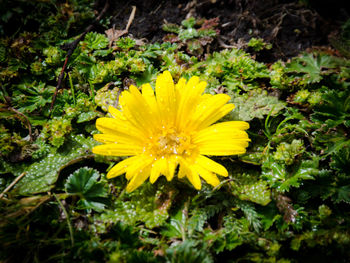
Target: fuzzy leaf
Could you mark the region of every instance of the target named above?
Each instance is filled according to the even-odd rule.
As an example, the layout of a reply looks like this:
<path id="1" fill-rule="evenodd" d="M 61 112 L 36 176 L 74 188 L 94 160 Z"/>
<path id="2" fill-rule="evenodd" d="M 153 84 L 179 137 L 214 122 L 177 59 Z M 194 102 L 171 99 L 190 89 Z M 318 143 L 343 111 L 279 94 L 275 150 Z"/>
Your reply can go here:
<path id="1" fill-rule="evenodd" d="M 49 191 L 54 185 L 58 177 L 60 170 L 62 169 L 72 161 L 80 158 L 84 158 L 90 150 L 96 143 L 93 139 L 89 138 L 85 139 L 83 135 L 72 135 L 68 143 L 70 144 L 69 151 L 65 150 L 52 154 L 50 154 L 39 162 L 34 163 L 25 169 L 26 175 L 15 186 L 18 192 L 23 195 L 45 192 Z"/>
<path id="2" fill-rule="evenodd" d="M 285 103 L 281 101 L 276 97 L 268 95 L 266 91 L 258 89 L 257 90 L 253 90 L 248 93 L 233 98 L 233 102 L 236 107 L 233 111 L 231 115 L 234 119 L 246 121 L 249 121 L 255 118 L 263 119 L 265 115 L 269 115 L 270 111 L 272 116 L 276 115 L 280 111 L 285 107 Z"/>
<path id="3" fill-rule="evenodd" d="M 270 194 L 271 196 L 271 194 L 267 184 L 265 181 L 259 181 L 254 183 L 246 185 L 241 186 L 240 189 L 239 197 L 241 200 L 245 200 L 253 202 L 264 206 L 268 204 L 271 200 Z"/>
<path id="4" fill-rule="evenodd" d="M 168 200 L 158 200 L 157 197 L 158 195 L 158 198 L 161 192 L 156 189 L 153 185 L 145 184 L 134 192 L 124 195 L 115 201 L 114 206 L 114 210 L 109 210 L 102 214 L 99 220 L 103 222 L 108 222 L 110 221 L 115 222 L 120 221 L 125 222 L 129 225 L 133 225 L 140 221 L 145 223 L 146 227 L 151 228 L 158 227 L 164 224 L 168 217 L 169 217 L 168 210 L 170 208 L 171 202 L 170 195 Z M 160 204 L 159 203 L 160 201 L 164 201 Z"/>
<path id="5" fill-rule="evenodd" d="M 98 116 L 98 112 L 94 111 L 90 111 L 88 112 L 82 112 L 79 116 L 77 122 L 77 123 L 81 123 L 93 120 L 94 119 Z"/>

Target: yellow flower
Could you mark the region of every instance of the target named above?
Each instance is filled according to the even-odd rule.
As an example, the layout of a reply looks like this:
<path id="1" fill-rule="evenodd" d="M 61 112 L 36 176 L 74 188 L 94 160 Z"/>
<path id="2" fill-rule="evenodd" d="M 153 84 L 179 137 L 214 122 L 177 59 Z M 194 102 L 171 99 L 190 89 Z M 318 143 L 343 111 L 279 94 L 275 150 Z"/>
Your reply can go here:
<path id="1" fill-rule="evenodd" d="M 227 104 L 230 98 L 227 94 L 212 95 L 203 93 L 207 83 L 194 76 L 187 82 L 182 77 L 175 86 L 170 72 L 166 71 L 157 77 L 155 93 L 149 83 L 142 86 L 142 93 L 134 86 L 130 86 L 129 91 L 122 92 L 119 102 L 121 111 L 111 106 L 108 109 L 113 118 L 104 117 L 97 119 L 96 126 L 103 134 L 94 134 L 94 139 L 105 144 L 93 148 L 92 153 L 111 156 L 132 156 L 115 165 L 107 174 L 107 178 L 112 178 L 125 173 L 128 180 L 127 191 L 131 192 L 141 185 L 148 177 L 152 184 L 163 174 L 169 182 L 174 177 L 175 171 L 179 165 L 178 178 L 186 177 L 196 189 L 201 189 L 201 177 L 209 184 L 216 187 L 220 182 L 216 175 L 227 177 L 228 173 L 225 167 L 204 156 L 209 155 L 221 156 L 245 153 L 250 140 L 245 130 L 249 128 L 249 124 L 242 121 L 230 121 L 213 124 L 235 108 L 233 104 Z"/>

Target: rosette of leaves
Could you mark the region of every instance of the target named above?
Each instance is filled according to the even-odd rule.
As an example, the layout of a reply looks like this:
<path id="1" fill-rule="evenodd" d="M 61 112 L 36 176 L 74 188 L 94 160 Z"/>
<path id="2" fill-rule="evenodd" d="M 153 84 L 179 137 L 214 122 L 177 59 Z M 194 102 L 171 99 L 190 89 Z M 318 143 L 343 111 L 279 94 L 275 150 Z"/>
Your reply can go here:
<path id="1" fill-rule="evenodd" d="M 252 48 L 255 52 L 258 52 L 265 49 L 268 50 L 272 48 L 272 44 L 267 43 L 261 38 L 256 38 L 254 37 L 250 39 L 248 43 L 248 47 Z"/>
<path id="2" fill-rule="evenodd" d="M 293 140 L 290 144 L 286 142 L 283 142 L 278 145 L 276 151 L 273 156 L 273 158 L 277 161 L 284 163 L 287 165 L 291 165 L 295 161 L 296 157 L 301 155 L 305 150 L 302 140 L 293 139 Z"/>
<path id="3" fill-rule="evenodd" d="M 270 79 L 270 74 L 265 64 L 256 61 L 248 54 L 242 50 L 234 48 L 231 50 L 224 50 L 220 52 L 215 52 L 209 56 L 205 61 L 198 63 L 191 68 L 191 71 L 203 71 L 204 78 L 208 79 L 209 76 L 219 78 L 221 79 L 221 83 L 228 91 L 228 93 L 237 93 L 242 90 L 246 91 L 258 88 L 264 79 Z"/>
<path id="4" fill-rule="evenodd" d="M 239 197 L 239 199 L 244 200 L 250 201 L 264 206 L 268 204 L 271 200 L 271 191 L 268 186 L 267 182 L 262 180 L 258 180 L 255 176 L 251 174 L 247 174 L 243 173 L 244 174 L 235 175 L 235 181 L 230 184 L 232 186 L 233 194 Z"/>
<path id="5" fill-rule="evenodd" d="M 206 19 L 196 20 L 193 16 L 187 19 L 182 21 L 181 26 L 176 25 L 168 23 L 163 25 L 162 29 L 167 32 L 173 33 L 171 34 L 167 34 L 162 40 L 167 41 L 173 43 L 177 43 L 179 48 L 186 47 L 187 52 L 192 55 L 199 56 L 203 54 L 204 48 L 212 42 L 217 35 L 218 35 L 219 31 L 215 29 L 218 24 L 218 18 L 215 18 L 207 20 Z"/>
<path id="6" fill-rule="evenodd" d="M 112 88 L 114 89 L 110 89 L 111 84 L 107 84 L 102 88 L 97 91 L 94 100 L 95 98 L 95 102 L 103 111 L 107 112 L 110 105 L 116 105 L 118 98 L 118 97 L 121 92 L 119 88 L 117 87 Z"/>
<path id="7" fill-rule="evenodd" d="M 303 105 L 307 104 L 312 107 L 319 104 L 322 100 L 322 92 L 321 90 L 313 91 L 310 92 L 310 91 L 306 89 L 302 89 L 302 90 L 297 91 L 292 97 L 293 102 L 291 103 L 295 103 Z"/>
<path id="8" fill-rule="evenodd" d="M 13 87 L 12 99 L 14 106 L 24 113 L 30 113 L 36 110 L 41 110 L 51 102 L 55 87 L 47 85 L 42 82 L 38 83 L 34 82 L 31 84 L 27 84 L 23 83 Z"/>

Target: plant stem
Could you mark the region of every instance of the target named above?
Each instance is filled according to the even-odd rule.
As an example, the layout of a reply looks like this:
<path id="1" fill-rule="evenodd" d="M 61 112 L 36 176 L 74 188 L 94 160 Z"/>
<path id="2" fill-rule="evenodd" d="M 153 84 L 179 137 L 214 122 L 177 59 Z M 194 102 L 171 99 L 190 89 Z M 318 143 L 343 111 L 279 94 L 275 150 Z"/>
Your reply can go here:
<path id="1" fill-rule="evenodd" d="M 72 248 L 74 245 L 74 239 L 73 230 L 70 220 L 69 216 L 67 211 L 62 203 L 56 195 L 54 192 L 53 195 L 57 201 L 60 207 L 64 213 L 66 217 L 67 223 L 69 229 L 71 242 Z"/>

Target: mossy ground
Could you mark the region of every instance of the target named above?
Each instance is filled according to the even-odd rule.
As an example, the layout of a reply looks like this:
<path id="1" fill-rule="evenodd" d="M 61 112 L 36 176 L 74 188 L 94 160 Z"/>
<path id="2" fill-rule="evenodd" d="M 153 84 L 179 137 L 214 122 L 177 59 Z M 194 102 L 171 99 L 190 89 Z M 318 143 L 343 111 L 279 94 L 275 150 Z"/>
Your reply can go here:
<path id="1" fill-rule="evenodd" d="M 344 8 L 332 6 L 329 13 L 323 13 L 325 2 L 302 1 L 295 2 L 233 1 L 145 1 L 135 2 L 137 12 L 128 33 L 119 35 L 126 26 L 132 7 L 124 3 L 110 4 L 105 14 L 77 46 L 64 65 L 69 47 L 102 10 L 105 1 L 70 0 L 72 1 L 1 2 L 0 27 L 0 169 L 0 260 L 7 262 L 313 262 L 348 262 L 350 258 L 350 136 L 350 102 L 349 21 Z M 106 171 L 121 159 L 93 155 L 90 150 L 96 143 L 93 139 L 96 118 L 105 115 L 108 105 L 117 106 L 119 93 L 131 84 L 154 83 L 157 74 L 168 69 L 175 78 L 197 76 L 208 82 L 207 93 L 227 93 L 237 108 L 224 119 L 248 121 L 250 125 L 248 132 L 252 141 L 245 155 L 214 159 L 228 168 L 229 176 L 216 189 L 204 184 L 202 191 L 197 191 L 185 180 L 175 179 L 169 183 L 162 177 L 154 184 L 146 183 L 130 194 L 124 190 L 127 182 L 123 175 L 110 181 L 105 178 Z M 62 67 L 64 69 L 63 80 L 53 101 Z M 9 191 L 4 190 L 19 176 L 23 177 Z M 339 23 L 330 23 L 339 10 Z"/>

